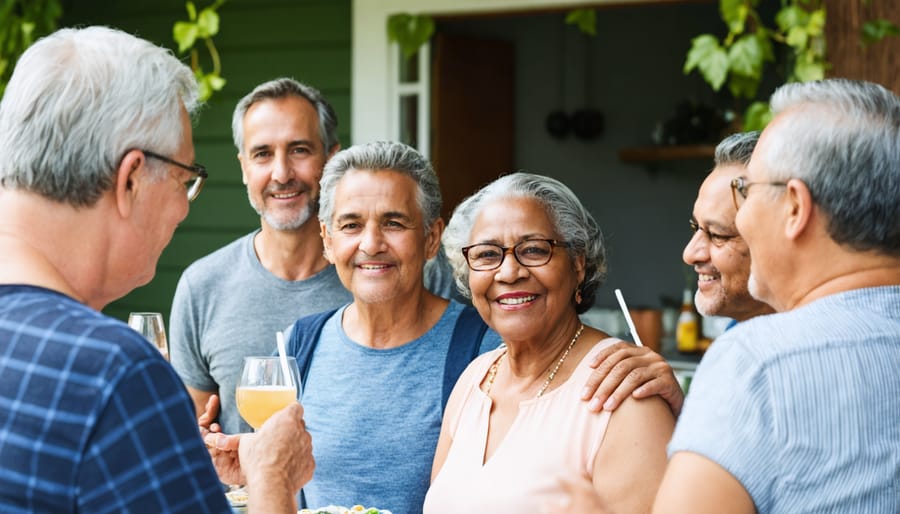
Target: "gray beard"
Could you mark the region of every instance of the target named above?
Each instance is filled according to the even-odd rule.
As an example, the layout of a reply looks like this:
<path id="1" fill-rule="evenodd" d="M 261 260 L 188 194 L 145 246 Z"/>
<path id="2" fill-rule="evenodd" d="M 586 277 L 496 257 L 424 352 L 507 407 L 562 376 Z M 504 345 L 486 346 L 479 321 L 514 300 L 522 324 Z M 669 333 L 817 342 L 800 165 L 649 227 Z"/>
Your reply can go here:
<path id="1" fill-rule="evenodd" d="M 286 220 L 280 219 L 276 219 L 270 212 L 264 211 L 256 203 L 250 195 L 248 190 L 248 198 L 252 207 L 268 226 L 279 231 L 290 231 L 299 229 L 312 218 L 316 216 L 318 212 L 318 198 L 315 199 L 303 209 L 297 212 L 293 217 Z"/>

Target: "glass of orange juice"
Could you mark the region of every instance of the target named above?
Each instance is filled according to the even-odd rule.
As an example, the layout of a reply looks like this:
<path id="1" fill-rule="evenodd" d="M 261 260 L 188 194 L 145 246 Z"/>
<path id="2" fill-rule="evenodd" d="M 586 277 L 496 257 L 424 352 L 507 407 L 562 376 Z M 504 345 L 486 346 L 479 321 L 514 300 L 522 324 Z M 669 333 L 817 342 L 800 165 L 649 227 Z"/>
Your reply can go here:
<path id="1" fill-rule="evenodd" d="M 285 375 L 284 367 L 278 356 L 249 356 L 244 358 L 242 373 L 236 389 L 236 401 L 239 412 L 245 421 L 255 429 L 259 429 L 266 420 L 279 410 L 289 405 L 297 400 L 300 387 L 300 379 L 296 360 L 292 357 L 287 357 L 287 375 Z"/>

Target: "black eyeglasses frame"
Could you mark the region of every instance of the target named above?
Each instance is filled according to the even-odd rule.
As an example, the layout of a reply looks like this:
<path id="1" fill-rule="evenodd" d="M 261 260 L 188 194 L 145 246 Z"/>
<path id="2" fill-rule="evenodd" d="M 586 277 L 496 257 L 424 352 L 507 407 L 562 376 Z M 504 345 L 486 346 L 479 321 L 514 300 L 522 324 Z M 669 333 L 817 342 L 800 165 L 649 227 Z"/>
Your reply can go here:
<path id="1" fill-rule="evenodd" d="M 142 149 L 140 150 L 146 157 L 159 160 L 186 170 L 197 175 L 197 179 L 187 190 L 187 196 L 190 203 L 197 198 L 205 182 L 209 175 L 205 166 L 198 164 L 188 165 L 154 152 Z"/>

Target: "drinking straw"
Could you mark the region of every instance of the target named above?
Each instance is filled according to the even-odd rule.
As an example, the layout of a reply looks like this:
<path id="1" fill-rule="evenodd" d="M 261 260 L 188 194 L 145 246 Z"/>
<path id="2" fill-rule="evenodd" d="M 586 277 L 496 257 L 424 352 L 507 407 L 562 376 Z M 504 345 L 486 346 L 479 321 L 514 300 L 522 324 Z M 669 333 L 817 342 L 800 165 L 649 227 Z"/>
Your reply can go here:
<path id="1" fill-rule="evenodd" d="M 284 337 L 283 333 L 277 330 L 276 335 L 277 348 L 282 369 L 283 374 L 285 378 L 286 385 L 290 387 L 294 386 L 292 378 L 287 361 Z"/>
<path id="2" fill-rule="evenodd" d="M 635 344 L 638 346 L 643 346 L 643 345 L 637 332 L 635 326 L 620 289 L 615 289 L 615 294 L 618 300 L 618 302 L 624 315 L 632 335 L 633 335 Z"/>

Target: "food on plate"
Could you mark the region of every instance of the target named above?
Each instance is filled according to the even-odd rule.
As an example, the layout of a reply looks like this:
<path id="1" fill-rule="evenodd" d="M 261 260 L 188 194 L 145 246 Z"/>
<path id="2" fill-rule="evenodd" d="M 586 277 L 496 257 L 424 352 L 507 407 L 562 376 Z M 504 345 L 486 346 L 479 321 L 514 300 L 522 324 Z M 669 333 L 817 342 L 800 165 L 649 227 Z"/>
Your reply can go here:
<path id="1" fill-rule="evenodd" d="M 329 506 L 312 509 L 301 509 L 298 514 L 391 514 L 391 512 L 387 510 L 370 507 L 365 507 L 361 505 L 355 505 L 349 508 L 341 506 L 329 505 Z"/>
<path id="2" fill-rule="evenodd" d="M 225 493 L 227 499 L 232 507 L 242 507 L 246 506 L 248 501 L 249 495 L 245 489 L 235 489 L 229 491 Z"/>

